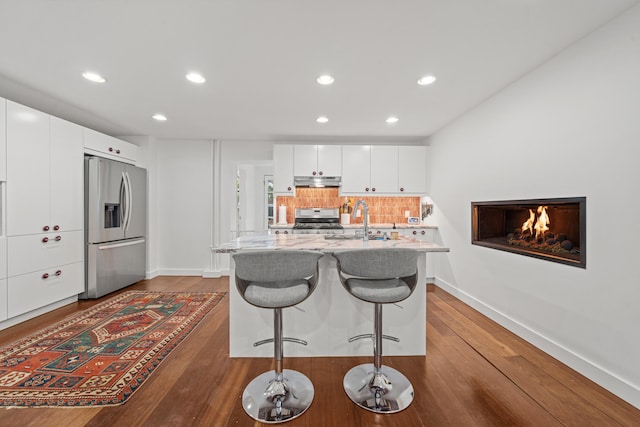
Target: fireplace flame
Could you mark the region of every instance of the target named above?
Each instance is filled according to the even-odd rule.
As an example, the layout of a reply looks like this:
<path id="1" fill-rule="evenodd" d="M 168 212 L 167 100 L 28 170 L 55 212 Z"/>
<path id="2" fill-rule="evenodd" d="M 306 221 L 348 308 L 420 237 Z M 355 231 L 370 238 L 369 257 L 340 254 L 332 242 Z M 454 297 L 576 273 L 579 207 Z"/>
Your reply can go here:
<path id="1" fill-rule="evenodd" d="M 539 206 L 537 210 L 538 214 L 538 218 L 533 229 L 537 230 L 535 235 L 536 239 L 539 237 L 544 238 L 544 233 L 549 230 L 548 224 L 550 224 L 550 220 L 546 210 L 547 206 Z"/>
<path id="2" fill-rule="evenodd" d="M 528 220 L 524 222 L 522 226 L 522 230 L 523 232 L 527 230 L 528 229 L 531 235 L 532 233 L 533 235 L 533 228 L 535 221 L 535 214 L 533 210 L 529 209 L 530 216 Z"/>

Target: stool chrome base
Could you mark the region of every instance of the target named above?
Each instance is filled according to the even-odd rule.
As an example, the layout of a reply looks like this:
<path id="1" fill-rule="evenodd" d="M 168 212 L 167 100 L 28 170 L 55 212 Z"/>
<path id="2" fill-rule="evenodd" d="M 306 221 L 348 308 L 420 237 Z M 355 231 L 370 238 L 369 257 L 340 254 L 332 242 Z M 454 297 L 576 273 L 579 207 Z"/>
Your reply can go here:
<path id="1" fill-rule="evenodd" d="M 378 373 L 374 373 L 374 365 L 370 363 L 356 366 L 349 370 L 343 379 L 343 386 L 347 394 L 352 401 L 363 408 L 376 413 L 396 413 L 408 407 L 413 402 L 414 392 L 411 382 L 401 373 L 390 367 L 382 365 Z"/>
<path id="2" fill-rule="evenodd" d="M 302 373 L 293 370 L 283 369 L 283 381 L 277 380 L 275 371 L 268 371 L 255 378 L 248 384 L 243 393 L 242 402 L 244 410 L 251 418 L 264 423 L 278 423 L 288 421 L 299 416 L 309 408 L 314 398 L 314 387 L 310 380 Z"/>

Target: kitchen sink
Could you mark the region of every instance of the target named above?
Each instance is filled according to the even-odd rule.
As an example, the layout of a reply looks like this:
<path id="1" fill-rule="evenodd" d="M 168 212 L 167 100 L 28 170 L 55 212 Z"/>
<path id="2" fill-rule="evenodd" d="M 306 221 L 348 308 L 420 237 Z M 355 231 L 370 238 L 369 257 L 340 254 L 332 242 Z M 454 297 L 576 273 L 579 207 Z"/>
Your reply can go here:
<path id="1" fill-rule="evenodd" d="M 353 234 L 328 234 L 324 236 L 325 239 L 330 240 L 351 240 L 362 239 L 362 236 L 360 236 Z"/>

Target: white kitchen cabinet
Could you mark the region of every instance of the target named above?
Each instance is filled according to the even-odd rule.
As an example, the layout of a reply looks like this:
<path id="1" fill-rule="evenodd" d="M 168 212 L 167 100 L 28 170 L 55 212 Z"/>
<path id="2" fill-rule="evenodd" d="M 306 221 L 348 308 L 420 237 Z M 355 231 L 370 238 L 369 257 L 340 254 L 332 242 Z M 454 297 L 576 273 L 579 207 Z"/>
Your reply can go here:
<path id="1" fill-rule="evenodd" d="M 131 164 L 136 164 L 138 146 L 119 139 L 96 131 L 88 128 L 84 128 L 84 149 L 85 153 L 107 158 Z"/>
<path id="2" fill-rule="evenodd" d="M 427 165 L 428 161 L 427 154 L 427 146 L 398 146 L 398 162 L 399 166 L 398 173 L 398 183 L 400 192 L 406 194 L 427 194 Z"/>
<path id="3" fill-rule="evenodd" d="M 355 146 L 343 146 L 342 194 L 401 195 L 419 195 L 426 194 L 427 180 L 427 147 L 421 146 L 353 145 Z"/>
<path id="4" fill-rule="evenodd" d="M 343 165 L 341 174 L 342 178 L 341 194 L 366 193 L 370 191 L 370 173 L 371 167 L 370 154 L 371 146 L 367 145 L 344 145 L 342 148 L 342 163 Z"/>
<path id="5" fill-rule="evenodd" d="M 293 162 L 294 168 L 294 176 L 340 176 L 342 168 L 342 150 L 340 145 L 294 145 L 294 158 Z"/>
<path id="6" fill-rule="evenodd" d="M 83 127 L 7 100 L 7 207 L 6 251 L 4 257 L 6 261 L 6 316 L 10 318 L 75 296 L 84 291 L 84 209 L 83 204 L 84 190 Z M 3 309 L 0 302 L 0 316 Z"/>
<path id="7" fill-rule="evenodd" d="M 7 288 L 8 302 L 8 318 L 14 317 L 82 292 L 84 291 L 84 262 L 79 262 L 33 272 L 9 278 Z"/>
<path id="8" fill-rule="evenodd" d="M 371 192 L 375 194 L 392 194 L 398 192 L 398 146 L 371 146 L 371 151 L 370 184 Z"/>
<path id="9" fill-rule="evenodd" d="M 273 149 L 274 173 L 274 193 L 279 194 L 294 194 L 295 189 L 294 184 L 294 172 L 293 159 L 294 147 L 290 144 L 274 144 Z"/>
<path id="10" fill-rule="evenodd" d="M 16 235 L 40 233 L 51 228 L 49 213 L 50 170 L 49 115 L 7 100 L 7 205 L 6 209 L 7 217 L 7 235 Z"/>
<path id="11" fill-rule="evenodd" d="M 50 175 L 50 221 L 54 228 L 58 226 L 61 231 L 82 230 L 84 226 L 84 166 L 83 143 L 83 128 L 76 124 L 52 116 L 50 120 L 50 162 L 51 166 Z"/>
<path id="12" fill-rule="evenodd" d="M 7 109 L 7 235 L 11 236 L 41 233 L 51 231 L 60 231 L 83 230 L 83 172 L 82 127 L 21 105 L 8 101 Z"/>
<path id="13" fill-rule="evenodd" d="M 6 101 L 4 98 L 0 98 L 0 182 L 6 181 Z"/>

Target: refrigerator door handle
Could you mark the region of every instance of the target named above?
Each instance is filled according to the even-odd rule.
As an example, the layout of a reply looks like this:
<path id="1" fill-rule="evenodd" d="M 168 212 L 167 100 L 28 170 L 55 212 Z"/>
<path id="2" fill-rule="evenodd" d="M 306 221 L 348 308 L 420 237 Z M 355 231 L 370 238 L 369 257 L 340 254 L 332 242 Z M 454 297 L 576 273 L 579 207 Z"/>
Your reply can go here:
<path id="1" fill-rule="evenodd" d="M 121 207 L 120 212 L 120 216 L 121 224 L 123 231 L 126 229 L 127 214 L 126 213 L 128 208 L 127 203 L 127 192 L 126 183 L 125 172 L 122 172 L 121 180 L 120 185 L 120 203 Z"/>
<path id="2" fill-rule="evenodd" d="M 143 239 L 139 239 L 137 240 L 116 244 L 102 245 L 97 247 L 98 250 L 105 250 L 112 249 L 129 246 L 140 244 L 145 242 L 145 240 Z"/>
<path id="3" fill-rule="evenodd" d="M 127 204 L 126 208 L 126 217 L 125 232 L 129 229 L 130 224 L 132 215 L 133 201 L 132 187 L 130 177 L 128 173 L 124 172 L 126 183 Z"/>

